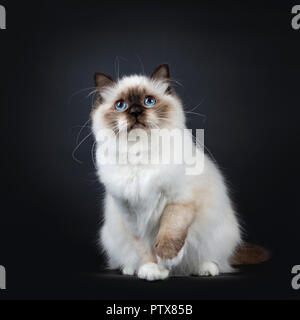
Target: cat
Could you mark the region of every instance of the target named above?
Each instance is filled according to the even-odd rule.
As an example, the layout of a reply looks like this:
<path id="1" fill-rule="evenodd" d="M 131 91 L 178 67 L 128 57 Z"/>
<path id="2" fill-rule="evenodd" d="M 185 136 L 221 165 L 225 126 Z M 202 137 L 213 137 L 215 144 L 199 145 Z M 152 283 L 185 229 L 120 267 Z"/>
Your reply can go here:
<path id="1" fill-rule="evenodd" d="M 133 275 L 149 281 L 166 279 L 171 275 L 186 275 L 213 276 L 234 271 L 232 265 L 261 262 L 268 259 L 268 252 L 263 248 L 243 242 L 239 222 L 231 201 L 222 175 L 216 164 L 205 153 L 202 173 L 195 175 L 186 175 L 185 165 L 167 165 L 103 163 L 102 158 L 100 132 L 105 129 L 111 130 L 114 134 L 108 137 L 108 145 L 114 145 L 113 139 L 117 136 L 121 145 L 126 143 L 129 136 L 121 135 L 139 128 L 149 133 L 153 128 L 166 129 L 186 128 L 184 110 L 180 99 L 173 87 L 168 64 L 162 64 L 155 69 L 151 76 L 133 75 L 116 80 L 103 73 L 95 73 L 94 80 L 99 95 L 91 113 L 92 128 L 96 141 L 96 160 L 98 177 L 105 187 L 104 222 L 100 232 L 100 243 L 107 257 L 108 268 L 121 270 L 124 275 Z M 194 144 L 192 135 L 184 143 Z M 197 146 L 199 158 L 201 153 L 201 146 Z M 141 145 L 139 152 L 146 152 Z"/>

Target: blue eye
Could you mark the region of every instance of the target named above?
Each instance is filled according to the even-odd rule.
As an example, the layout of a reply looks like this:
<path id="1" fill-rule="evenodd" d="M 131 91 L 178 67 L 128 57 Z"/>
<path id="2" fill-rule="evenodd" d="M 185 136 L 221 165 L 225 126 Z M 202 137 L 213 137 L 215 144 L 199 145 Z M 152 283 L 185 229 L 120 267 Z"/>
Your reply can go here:
<path id="1" fill-rule="evenodd" d="M 126 102 L 124 100 L 120 100 L 116 102 L 115 107 L 118 111 L 123 111 L 127 106 Z"/>
<path id="2" fill-rule="evenodd" d="M 155 105 L 156 101 L 154 97 L 150 96 L 149 96 L 145 98 L 144 102 L 146 106 L 151 106 Z"/>

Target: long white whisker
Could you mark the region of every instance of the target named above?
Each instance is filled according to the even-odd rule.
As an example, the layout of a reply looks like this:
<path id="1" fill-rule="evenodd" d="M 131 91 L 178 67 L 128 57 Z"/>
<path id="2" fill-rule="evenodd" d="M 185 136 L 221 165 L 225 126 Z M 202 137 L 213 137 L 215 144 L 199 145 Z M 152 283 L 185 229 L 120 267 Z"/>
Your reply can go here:
<path id="1" fill-rule="evenodd" d="M 145 72 L 144 65 L 139 55 L 136 53 L 136 56 L 139 61 L 142 71 L 142 74 L 145 75 Z"/>
<path id="2" fill-rule="evenodd" d="M 116 56 L 115 61 L 115 71 L 117 79 L 119 79 L 120 64 L 118 56 Z"/>
<path id="3" fill-rule="evenodd" d="M 94 142 L 91 149 L 91 153 L 93 164 L 95 169 L 97 170 L 97 166 L 95 158 L 95 152 L 94 152 L 97 141 L 94 141 Z"/>
<path id="4" fill-rule="evenodd" d="M 205 100 L 205 98 L 203 98 L 199 104 L 198 104 L 190 110 L 186 110 L 188 111 L 192 111 L 191 112 L 195 110 L 200 106 L 202 105 Z"/>
<path id="5" fill-rule="evenodd" d="M 79 148 L 88 138 L 89 137 L 92 135 L 92 132 L 90 133 L 83 139 L 82 140 L 76 147 L 73 151 L 72 154 L 72 156 L 73 160 L 74 160 L 80 164 L 82 164 L 82 162 L 75 157 L 75 154 L 76 152 Z"/>
<path id="6" fill-rule="evenodd" d="M 96 89 L 90 92 L 87 96 L 88 97 L 92 95 L 93 94 L 97 93 L 98 91 L 97 87 Z"/>
<path id="7" fill-rule="evenodd" d="M 76 141 L 76 146 L 78 144 L 81 134 L 85 127 L 87 127 L 87 125 L 91 120 L 92 119 L 88 119 L 81 128 L 77 136 Z"/>
<path id="8" fill-rule="evenodd" d="M 191 114 L 200 116 L 204 118 L 204 121 L 206 121 L 207 117 L 206 115 L 195 112 L 189 111 L 184 112 L 187 114 Z"/>
<path id="9" fill-rule="evenodd" d="M 68 101 L 68 104 L 70 104 L 74 96 L 84 91 L 94 89 L 92 92 L 95 91 L 95 87 L 90 87 L 82 89 L 81 89 L 72 94 Z"/>

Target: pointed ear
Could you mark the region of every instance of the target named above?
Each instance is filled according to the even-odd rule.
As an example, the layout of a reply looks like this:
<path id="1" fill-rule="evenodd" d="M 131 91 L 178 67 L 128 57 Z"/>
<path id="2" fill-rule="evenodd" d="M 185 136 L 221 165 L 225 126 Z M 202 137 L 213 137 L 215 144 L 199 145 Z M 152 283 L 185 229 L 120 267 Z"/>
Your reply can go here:
<path id="1" fill-rule="evenodd" d="M 98 90 L 100 90 L 104 87 L 107 87 L 113 85 L 114 81 L 111 77 L 103 73 L 95 73 L 94 78 L 95 86 L 96 86 Z"/>
<path id="2" fill-rule="evenodd" d="M 167 64 L 161 64 L 155 69 L 151 76 L 151 79 L 160 80 L 169 80 L 170 78 L 169 65 Z"/>

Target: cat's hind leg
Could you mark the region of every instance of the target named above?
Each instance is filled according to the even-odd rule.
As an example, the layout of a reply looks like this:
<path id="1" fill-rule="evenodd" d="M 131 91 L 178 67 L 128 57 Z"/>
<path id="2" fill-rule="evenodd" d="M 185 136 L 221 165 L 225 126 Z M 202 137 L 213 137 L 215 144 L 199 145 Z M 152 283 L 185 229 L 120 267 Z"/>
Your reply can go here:
<path id="1" fill-rule="evenodd" d="M 108 269 L 120 269 L 124 275 L 133 275 L 137 271 L 140 259 L 138 250 L 135 245 L 135 241 L 129 231 L 126 227 L 118 209 L 111 197 L 107 195 L 106 199 L 105 214 L 105 218 L 104 223 L 100 231 L 100 238 L 101 246 L 104 250 L 107 260 Z"/>
<path id="2" fill-rule="evenodd" d="M 101 243 L 106 255 L 107 259 L 107 263 L 108 269 L 120 269 L 124 275 L 134 275 L 137 269 L 139 261 L 139 257 L 132 242 L 128 238 L 126 231 L 120 229 L 116 235 L 115 227 L 114 225 L 114 230 L 111 230 L 109 223 L 104 225 L 101 231 Z"/>
<path id="3" fill-rule="evenodd" d="M 199 275 L 202 276 L 215 276 L 219 275 L 219 268 L 217 264 L 217 263 L 210 261 L 206 262 L 204 262 L 200 264 L 199 271 Z"/>

